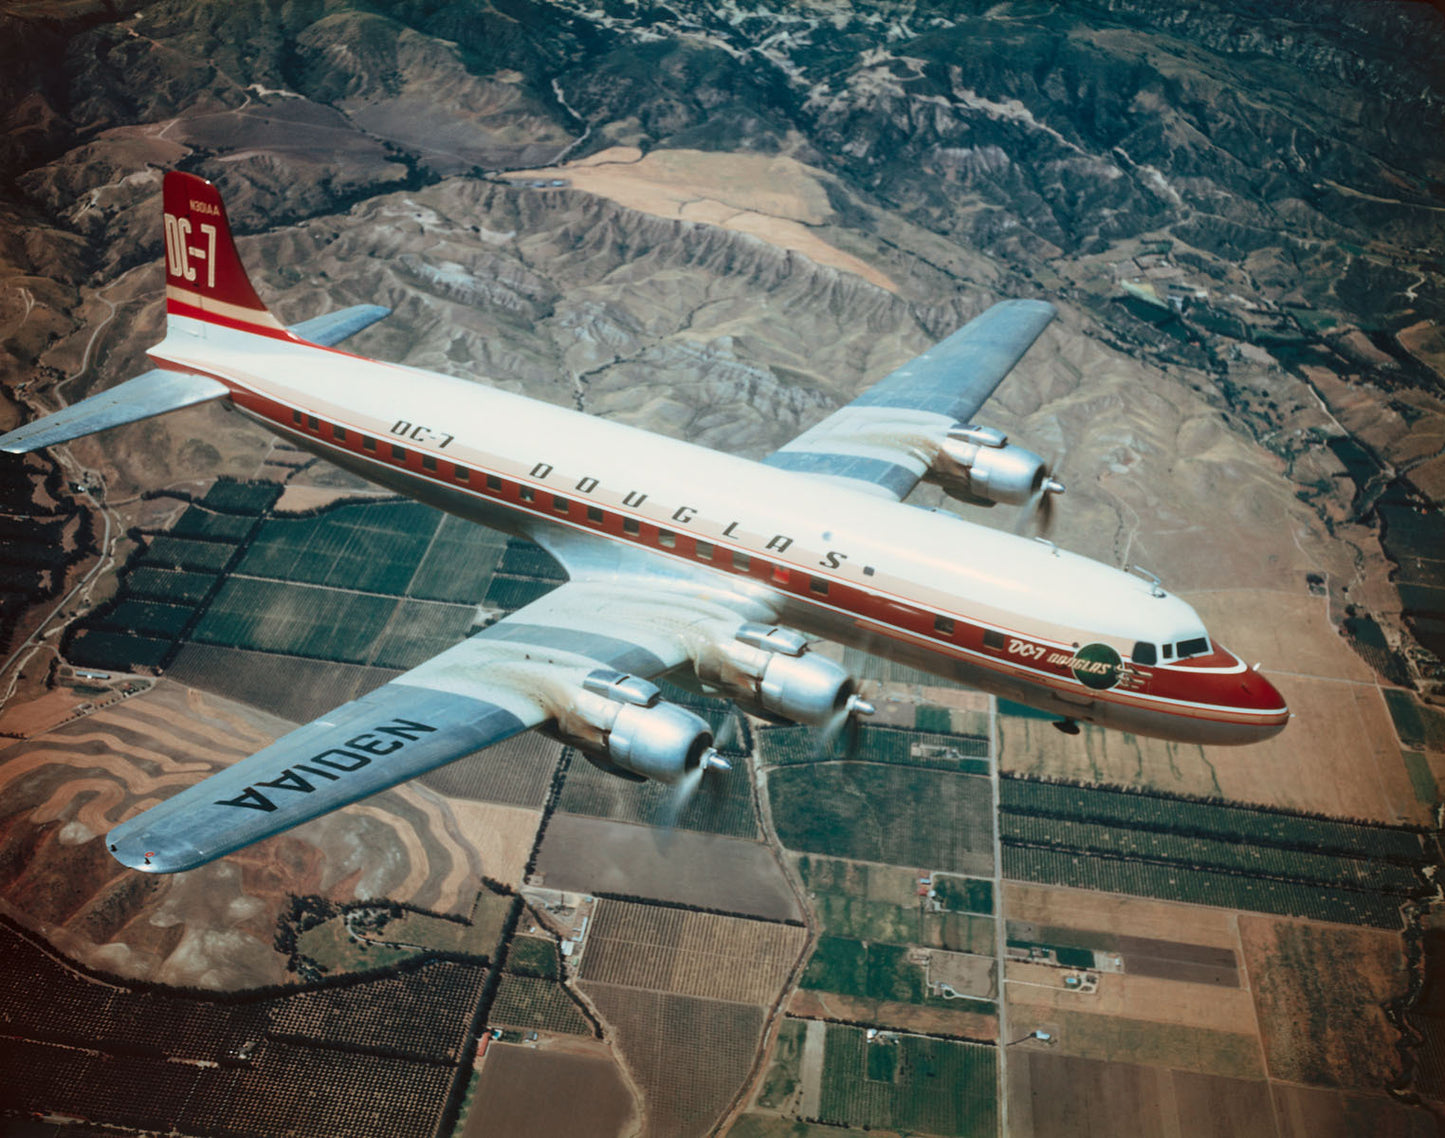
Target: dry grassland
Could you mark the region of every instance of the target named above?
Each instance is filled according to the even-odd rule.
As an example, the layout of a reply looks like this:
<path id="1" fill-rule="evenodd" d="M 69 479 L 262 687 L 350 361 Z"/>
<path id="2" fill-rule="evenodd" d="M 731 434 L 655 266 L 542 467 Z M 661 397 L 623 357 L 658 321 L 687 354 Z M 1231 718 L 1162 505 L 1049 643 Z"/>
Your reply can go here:
<path id="1" fill-rule="evenodd" d="M 1121 973 L 1100 972 L 1097 991 L 1088 993 L 1064 989 L 1059 983 L 1059 970 L 1049 966 L 1009 961 L 1005 967 L 1006 993 L 1011 1013 L 1017 1008 L 1033 1018 L 1048 1019 L 1056 1010 L 1085 1013 L 1252 1036 L 1256 1029 L 1254 1005 L 1249 991 Z"/>
<path id="2" fill-rule="evenodd" d="M 1439 1124 L 1426 1110 L 1405 1105 L 1382 1094 L 1354 1094 L 1325 1088 L 1293 1086 L 1275 1082 L 1271 1086 L 1279 1138 L 1439 1138 Z"/>
<path id="3" fill-rule="evenodd" d="M 1127 1135 L 1131 1138 L 1276 1138 L 1267 1082 L 1207 1075 L 1158 1067 L 1086 1059 L 1032 1047 L 1012 1049 L 1008 1066 L 1010 1138 L 1082 1138 L 1093 1135 Z"/>
<path id="4" fill-rule="evenodd" d="M 805 255 L 817 263 L 851 273 L 889 291 L 899 291 L 893 281 L 873 267 L 825 241 L 809 227 L 826 223 L 833 214 L 820 180 L 827 176 L 789 157 L 755 154 L 706 152 L 682 149 L 659 150 L 645 155 L 633 147 L 614 147 L 560 168 L 509 172 L 509 179 L 565 177 L 574 189 L 604 197 L 626 208 L 663 218 L 693 221 L 747 233 L 767 243 Z"/>
<path id="5" fill-rule="evenodd" d="M 491 803 L 449 799 L 447 805 L 469 847 L 475 854 L 481 875 L 515 888 L 520 886 L 541 819 L 541 811 Z"/>
<path id="6" fill-rule="evenodd" d="M 1237 948 L 1234 912 L 1221 909 L 1057 887 L 1005 882 L 1003 910 L 1011 921 L 1030 922 L 1040 925 L 1113 933 L 1126 932 L 1133 936 L 1231 949 Z"/>
<path id="7" fill-rule="evenodd" d="M 1397 1035 L 1386 1019 L 1381 1004 L 1403 993 L 1406 981 L 1399 934 L 1382 931 L 1288 921 L 1241 914 L 1240 930 L 1270 1076 L 1291 1082 L 1349 1088 L 1387 1086 L 1398 1073 Z"/>
<path id="8" fill-rule="evenodd" d="M 803 928 L 704 913 L 600 899 L 588 935 L 581 970 L 582 980 L 767 1006 L 775 1000 L 801 952 L 807 936 Z"/>
<path id="9" fill-rule="evenodd" d="M 808 989 L 797 989 L 788 999 L 788 1014 L 799 1018 L 839 1020 L 845 1022 L 957 1037 L 978 1041 L 997 1040 L 998 1022 L 996 1016 L 972 1009 L 981 1006 L 965 1000 L 954 1001 L 952 1006 L 920 1005 L 893 1001 L 879 1001 Z"/>

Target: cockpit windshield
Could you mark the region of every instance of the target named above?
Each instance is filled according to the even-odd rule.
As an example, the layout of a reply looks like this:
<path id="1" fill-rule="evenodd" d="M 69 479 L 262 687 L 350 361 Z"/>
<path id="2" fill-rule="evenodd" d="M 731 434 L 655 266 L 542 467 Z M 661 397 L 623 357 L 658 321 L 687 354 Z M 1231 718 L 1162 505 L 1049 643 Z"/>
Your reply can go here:
<path id="1" fill-rule="evenodd" d="M 1136 642 L 1131 655 L 1133 663 L 1141 665 L 1152 666 L 1160 662 L 1161 657 L 1164 662 L 1175 662 L 1198 656 L 1209 654 L 1212 650 L 1207 636 L 1198 636 L 1160 645 L 1145 641 Z"/>

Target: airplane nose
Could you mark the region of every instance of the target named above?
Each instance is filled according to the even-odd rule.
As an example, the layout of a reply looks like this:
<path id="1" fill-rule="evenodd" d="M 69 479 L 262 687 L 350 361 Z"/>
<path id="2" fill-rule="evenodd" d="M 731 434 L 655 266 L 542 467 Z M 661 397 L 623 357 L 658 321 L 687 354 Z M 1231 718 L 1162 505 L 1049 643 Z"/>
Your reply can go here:
<path id="1" fill-rule="evenodd" d="M 1259 665 L 1255 664 L 1244 671 L 1240 682 L 1241 694 L 1240 705 L 1261 714 L 1259 739 L 1269 738 L 1280 733 L 1288 723 L 1291 716 L 1285 700 L 1274 684 L 1258 670 Z"/>

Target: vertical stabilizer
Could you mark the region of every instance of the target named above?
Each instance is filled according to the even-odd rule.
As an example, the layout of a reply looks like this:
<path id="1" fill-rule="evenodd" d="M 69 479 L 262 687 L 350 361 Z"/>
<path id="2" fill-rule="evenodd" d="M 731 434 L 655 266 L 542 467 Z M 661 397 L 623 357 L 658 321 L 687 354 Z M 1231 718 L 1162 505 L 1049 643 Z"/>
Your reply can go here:
<path id="1" fill-rule="evenodd" d="M 168 317 L 182 317 L 266 335 L 293 338 L 262 304 L 249 280 L 235 248 L 225 208 L 217 189 L 211 182 L 192 174 L 173 171 L 166 173 L 163 190 L 167 311 Z"/>

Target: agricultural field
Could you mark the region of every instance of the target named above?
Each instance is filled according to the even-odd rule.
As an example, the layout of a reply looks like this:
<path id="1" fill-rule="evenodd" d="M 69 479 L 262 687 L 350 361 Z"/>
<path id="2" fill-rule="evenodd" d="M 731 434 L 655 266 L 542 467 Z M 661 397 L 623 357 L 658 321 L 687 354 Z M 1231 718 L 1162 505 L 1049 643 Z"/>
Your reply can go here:
<path id="1" fill-rule="evenodd" d="M 167 670 L 168 677 L 199 689 L 221 693 L 230 698 L 270 711 L 295 723 L 306 722 L 377 687 L 397 673 L 383 669 L 188 642 L 184 642 Z"/>
<path id="2" fill-rule="evenodd" d="M 536 732 L 529 731 L 427 773 L 418 781 L 439 793 L 450 797 L 540 809 L 546 800 L 552 777 L 563 751 L 562 745 Z"/>
<path id="3" fill-rule="evenodd" d="M 675 788 L 659 782 L 636 783 L 611 775 L 575 752 L 568 767 L 557 809 L 577 815 L 753 839 L 759 835 L 752 796 L 750 763 L 746 756 L 732 753 L 733 771 L 706 775 L 696 794 L 680 808 Z"/>
<path id="4" fill-rule="evenodd" d="M 194 639 L 203 643 L 360 664 L 370 663 L 376 647 L 375 638 L 397 606 L 396 598 L 233 576 L 224 582 L 216 598 L 195 626 Z"/>
<path id="5" fill-rule="evenodd" d="M 159 568 L 190 571 L 207 574 L 217 574 L 223 570 L 235 552 L 235 546 L 212 541 L 187 539 L 160 534 L 149 541 L 138 564 Z"/>
<path id="6" fill-rule="evenodd" d="M 706 1134 L 746 1080 L 760 1044 L 764 1013 L 761 1007 L 584 981 L 582 989 L 615 1034 L 616 1043 L 645 1099 L 650 1133 L 689 1136 Z"/>
<path id="7" fill-rule="evenodd" d="M 1233 1138 L 1277 1138 L 1268 1082 L 1212 1075 L 1136 1064 L 1085 1059 L 1031 1045 L 1012 1049 L 1008 1063 L 1009 1127 L 1015 1138 L 1069 1138 L 1090 1134 L 1128 1135 L 1132 1138 L 1211 1138 L 1225 1133 Z"/>
<path id="8" fill-rule="evenodd" d="M 982 775 L 991 773 L 988 758 L 989 743 L 986 736 L 952 734 L 864 724 L 859 727 L 859 740 L 855 758 L 862 761 L 894 764 Z M 819 759 L 817 733 L 808 727 L 769 727 L 758 731 L 758 754 L 761 762 L 768 765 L 811 764 Z M 918 707 L 918 713 L 927 720 L 932 712 L 947 717 L 946 710 L 926 707 Z"/>
<path id="9" fill-rule="evenodd" d="M 991 881 L 934 874 L 932 880 L 946 911 L 934 913 L 919 895 L 919 875 L 910 869 L 801 854 L 795 859 L 798 873 L 810 895 L 810 904 L 827 935 L 896 944 L 915 944 L 961 951 L 992 953 L 994 930 L 992 919 L 979 915 L 993 911 Z"/>
<path id="10" fill-rule="evenodd" d="M 559 811 L 550 816 L 535 867 L 546 887 L 573 891 L 637 896 L 774 920 L 801 920 L 797 902 L 771 849 L 764 843 L 684 830 L 670 831 L 567 814 Z"/>
<path id="11" fill-rule="evenodd" d="M 195 610 L 189 607 L 136 600 L 125 600 L 111 607 L 104 608 L 95 614 L 91 622 L 94 627 L 123 631 L 128 630 L 144 636 L 151 636 L 172 640 L 179 636 Z"/>
<path id="12" fill-rule="evenodd" d="M 210 541 L 233 544 L 240 543 L 251 531 L 257 519 L 250 516 L 210 512 L 196 505 L 189 505 L 168 532 L 175 537 Z"/>
<path id="13" fill-rule="evenodd" d="M 560 1034 L 593 1035 L 593 1027 L 577 1003 L 562 984 L 555 980 L 519 975 L 508 972 L 502 975 L 496 995 L 488 1015 L 488 1023 L 492 1025 Z"/>
<path id="14" fill-rule="evenodd" d="M 1102 787 L 1080 787 L 1011 777 L 1002 779 L 1000 824 L 1006 874 L 1012 878 L 1334 921 L 1390 928 L 1399 927 L 1401 904 L 1431 889 L 1422 872 L 1429 859 L 1420 834 L 1411 828 L 1365 825 L 1186 799 L 1155 793 L 1134 793 Z"/>
<path id="15" fill-rule="evenodd" d="M 616 1064 L 603 1052 L 585 1053 L 544 1050 L 493 1042 L 488 1047 L 472 1097 L 473 1106 L 457 1132 L 459 1138 L 552 1138 L 561 1134 L 571 1138 L 612 1138 L 625 1132 L 637 1109 Z M 568 1094 L 556 1094 L 558 1087 L 567 1087 Z"/>
<path id="16" fill-rule="evenodd" d="M 882 1035 L 870 1042 L 860 1028 L 831 1024 L 827 1028 L 819 1121 L 839 1125 L 972 1138 L 991 1138 L 997 1131 L 996 1053 L 993 1047 L 907 1035 Z"/>
<path id="17" fill-rule="evenodd" d="M 998 1037 L 997 1007 L 993 1002 L 973 999 L 935 1001 L 924 1004 L 874 1000 L 811 989 L 799 988 L 789 998 L 787 1008 L 789 1014 L 803 1019 L 855 1023 L 975 1042 L 994 1042 Z"/>
<path id="18" fill-rule="evenodd" d="M 992 873 L 992 793 L 987 779 L 974 775 L 855 761 L 850 763 L 825 762 L 778 767 L 768 772 L 767 784 L 773 820 L 782 844 L 795 851 L 988 876 Z"/>
<path id="19" fill-rule="evenodd" d="M 555 980 L 561 977 L 561 962 L 557 943 L 549 938 L 522 934 L 515 936 L 509 946 L 505 964 L 506 971 L 517 975 Z"/>
<path id="20" fill-rule="evenodd" d="M 909 956 L 921 956 L 920 950 L 908 946 L 871 943 L 825 935 L 820 938 L 799 982 L 800 988 L 823 991 L 870 1001 L 916 1004 L 940 1007 L 955 1006 L 967 1011 L 992 1011 L 990 1004 L 961 1004 L 929 992 L 924 963 L 912 961 Z M 983 960 L 984 956 L 961 958 Z"/>
<path id="21" fill-rule="evenodd" d="M 714 999 L 766 1005 L 776 999 L 802 950 L 807 934 L 801 927 L 665 907 L 600 899 L 586 941 L 580 976 L 583 981 L 646 989 Z"/>
<path id="22" fill-rule="evenodd" d="M 388 621 L 376 639 L 373 653 L 369 662 L 379 667 L 403 670 L 412 668 L 456 644 L 466 637 L 475 620 L 475 608 L 469 605 L 455 605 L 410 599 L 398 601 Z"/>
<path id="23" fill-rule="evenodd" d="M 408 584 L 407 594 L 415 598 L 476 606 L 508 542 L 506 537 L 456 517 L 443 515 L 426 551 Z"/>
<path id="24" fill-rule="evenodd" d="M 784 1110 L 791 1106 L 796 1106 L 800 1090 L 808 1021 L 785 1016 L 775 1039 L 770 1065 L 758 1088 L 755 1098 L 757 1105 L 772 1110 Z"/>

